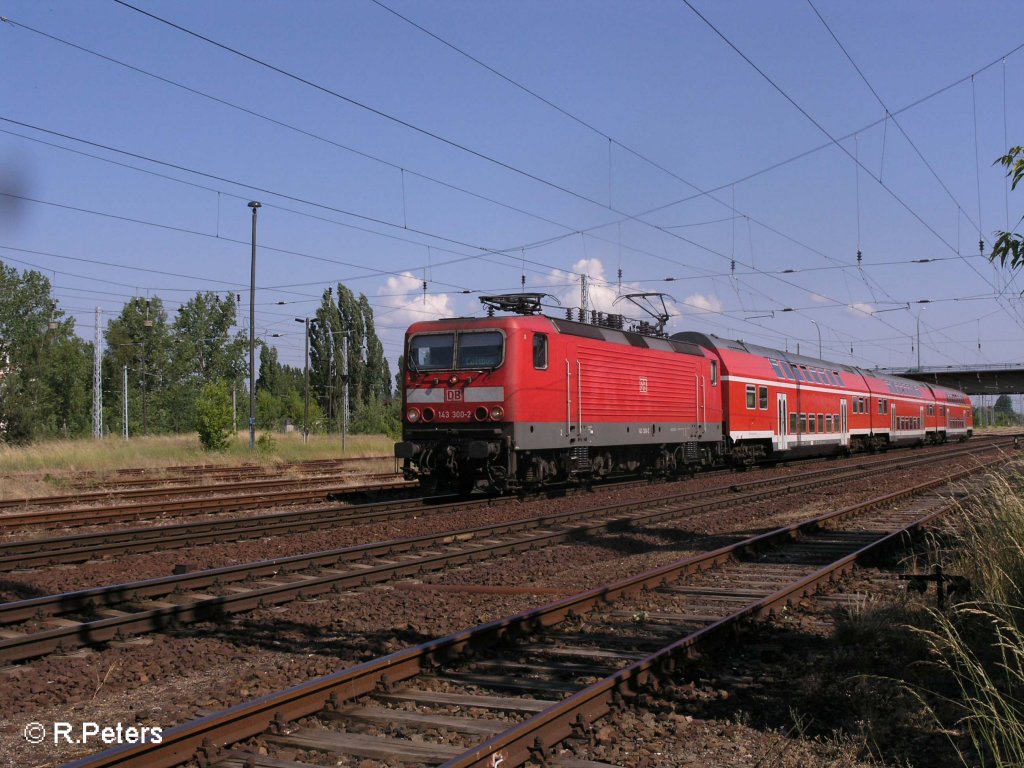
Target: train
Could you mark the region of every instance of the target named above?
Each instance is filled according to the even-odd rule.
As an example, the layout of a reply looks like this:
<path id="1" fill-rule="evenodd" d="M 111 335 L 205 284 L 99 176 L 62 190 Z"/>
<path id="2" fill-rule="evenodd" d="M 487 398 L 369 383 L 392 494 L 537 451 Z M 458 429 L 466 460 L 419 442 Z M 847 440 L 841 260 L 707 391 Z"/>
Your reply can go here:
<path id="1" fill-rule="evenodd" d="M 622 316 L 595 312 L 561 319 L 542 314 L 538 293 L 481 298 L 490 308 L 487 317 L 460 317 L 413 323 L 406 332 L 403 361 L 402 440 L 393 447 L 405 475 L 430 490 L 470 493 L 518 493 L 562 483 L 585 483 L 625 474 L 677 477 L 714 467 L 746 468 L 800 457 L 836 455 L 966 439 L 973 434 L 973 410 L 969 397 L 957 390 L 699 332 L 665 334 L 657 324 L 626 326 Z"/>

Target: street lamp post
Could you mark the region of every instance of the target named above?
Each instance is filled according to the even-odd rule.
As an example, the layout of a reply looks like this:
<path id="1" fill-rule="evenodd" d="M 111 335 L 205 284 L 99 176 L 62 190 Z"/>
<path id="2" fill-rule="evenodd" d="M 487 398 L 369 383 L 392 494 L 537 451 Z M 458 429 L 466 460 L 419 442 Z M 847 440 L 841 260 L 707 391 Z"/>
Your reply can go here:
<path id="1" fill-rule="evenodd" d="M 810 322 L 815 326 L 817 332 L 818 338 L 818 355 L 819 359 L 822 359 L 822 349 L 821 332 L 818 323 L 814 320 L 810 318 Z"/>
<path id="2" fill-rule="evenodd" d="M 349 335 L 348 331 L 345 331 L 342 338 L 343 346 L 343 358 L 342 363 L 344 372 L 343 381 L 344 387 L 343 394 L 342 435 L 342 448 L 343 454 L 347 449 L 347 436 L 349 424 L 349 363 L 348 356 L 349 350 L 348 345 Z"/>
<path id="3" fill-rule="evenodd" d="M 257 201 L 249 201 L 248 206 L 252 211 L 251 262 L 251 274 L 249 332 L 249 411 L 250 451 L 255 452 L 255 392 L 254 388 L 255 380 L 255 295 L 257 210 L 261 207 L 261 203 Z"/>
<path id="4" fill-rule="evenodd" d="M 304 375 L 305 394 L 304 411 L 304 424 L 303 433 L 304 443 L 308 442 L 309 426 L 309 355 L 310 333 L 310 321 L 307 316 L 306 318 L 294 318 L 296 322 L 304 323 L 305 327 L 305 352 Z"/>
<path id="5" fill-rule="evenodd" d="M 917 355 L 917 370 L 921 371 L 921 356 L 920 333 L 920 315 L 926 309 L 922 306 L 917 315 L 916 322 Z"/>

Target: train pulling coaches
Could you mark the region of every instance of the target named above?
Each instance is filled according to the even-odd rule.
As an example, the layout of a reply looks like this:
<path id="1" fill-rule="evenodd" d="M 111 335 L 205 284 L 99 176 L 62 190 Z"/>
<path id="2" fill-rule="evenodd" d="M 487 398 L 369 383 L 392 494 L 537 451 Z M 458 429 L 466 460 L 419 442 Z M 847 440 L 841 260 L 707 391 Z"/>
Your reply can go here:
<path id="1" fill-rule="evenodd" d="M 417 478 L 429 489 L 503 493 L 530 489 L 554 482 L 584 482 L 621 473 L 680 476 L 704 467 L 749 465 L 804 456 L 817 456 L 970 438 L 973 428 L 970 398 L 959 391 L 691 331 L 668 337 L 624 330 L 621 316 L 594 314 L 595 324 L 539 315 L 539 294 L 484 298 L 484 301 L 520 312 L 509 316 L 447 319 L 413 324 L 406 333 L 403 397 L 403 441 L 394 446 L 407 478 Z"/>

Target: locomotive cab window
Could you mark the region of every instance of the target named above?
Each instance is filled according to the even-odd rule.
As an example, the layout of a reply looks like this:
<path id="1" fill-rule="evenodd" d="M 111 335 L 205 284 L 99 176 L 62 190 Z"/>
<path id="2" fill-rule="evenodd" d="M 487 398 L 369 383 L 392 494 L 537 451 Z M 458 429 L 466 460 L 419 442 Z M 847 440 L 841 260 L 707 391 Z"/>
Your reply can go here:
<path id="1" fill-rule="evenodd" d="M 546 334 L 534 334 L 533 341 L 533 367 L 536 369 L 548 369 L 548 339 Z"/>
<path id="2" fill-rule="evenodd" d="M 454 334 L 448 333 L 446 334 L 438 334 L 416 335 L 411 338 L 409 344 L 409 366 L 415 370 L 425 370 L 448 369 L 452 368 L 454 353 L 455 339 Z"/>
<path id="3" fill-rule="evenodd" d="M 502 363 L 504 346 L 502 333 L 496 331 L 486 331 L 482 332 L 459 333 L 458 349 L 458 369 L 492 369 L 497 367 Z"/>

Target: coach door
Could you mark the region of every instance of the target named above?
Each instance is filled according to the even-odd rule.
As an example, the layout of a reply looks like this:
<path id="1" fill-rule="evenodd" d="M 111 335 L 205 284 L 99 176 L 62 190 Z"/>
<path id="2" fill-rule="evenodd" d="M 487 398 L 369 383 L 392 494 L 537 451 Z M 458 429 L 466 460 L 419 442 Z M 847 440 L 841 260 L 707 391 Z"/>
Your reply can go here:
<path id="1" fill-rule="evenodd" d="M 786 450 L 789 444 L 788 435 L 788 429 L 789 421 L 788 416 L 787 395 L 783 393 L 777 393 L 777 430 L 778 450 Z"/>
<path id="2" fill-rule="evenodd" d="M 850 439 L 848 425 L 848 401 L 846 398 L 842 398 L 840 402 L 840 440 L 842 445 L 849 445 Z"/>

